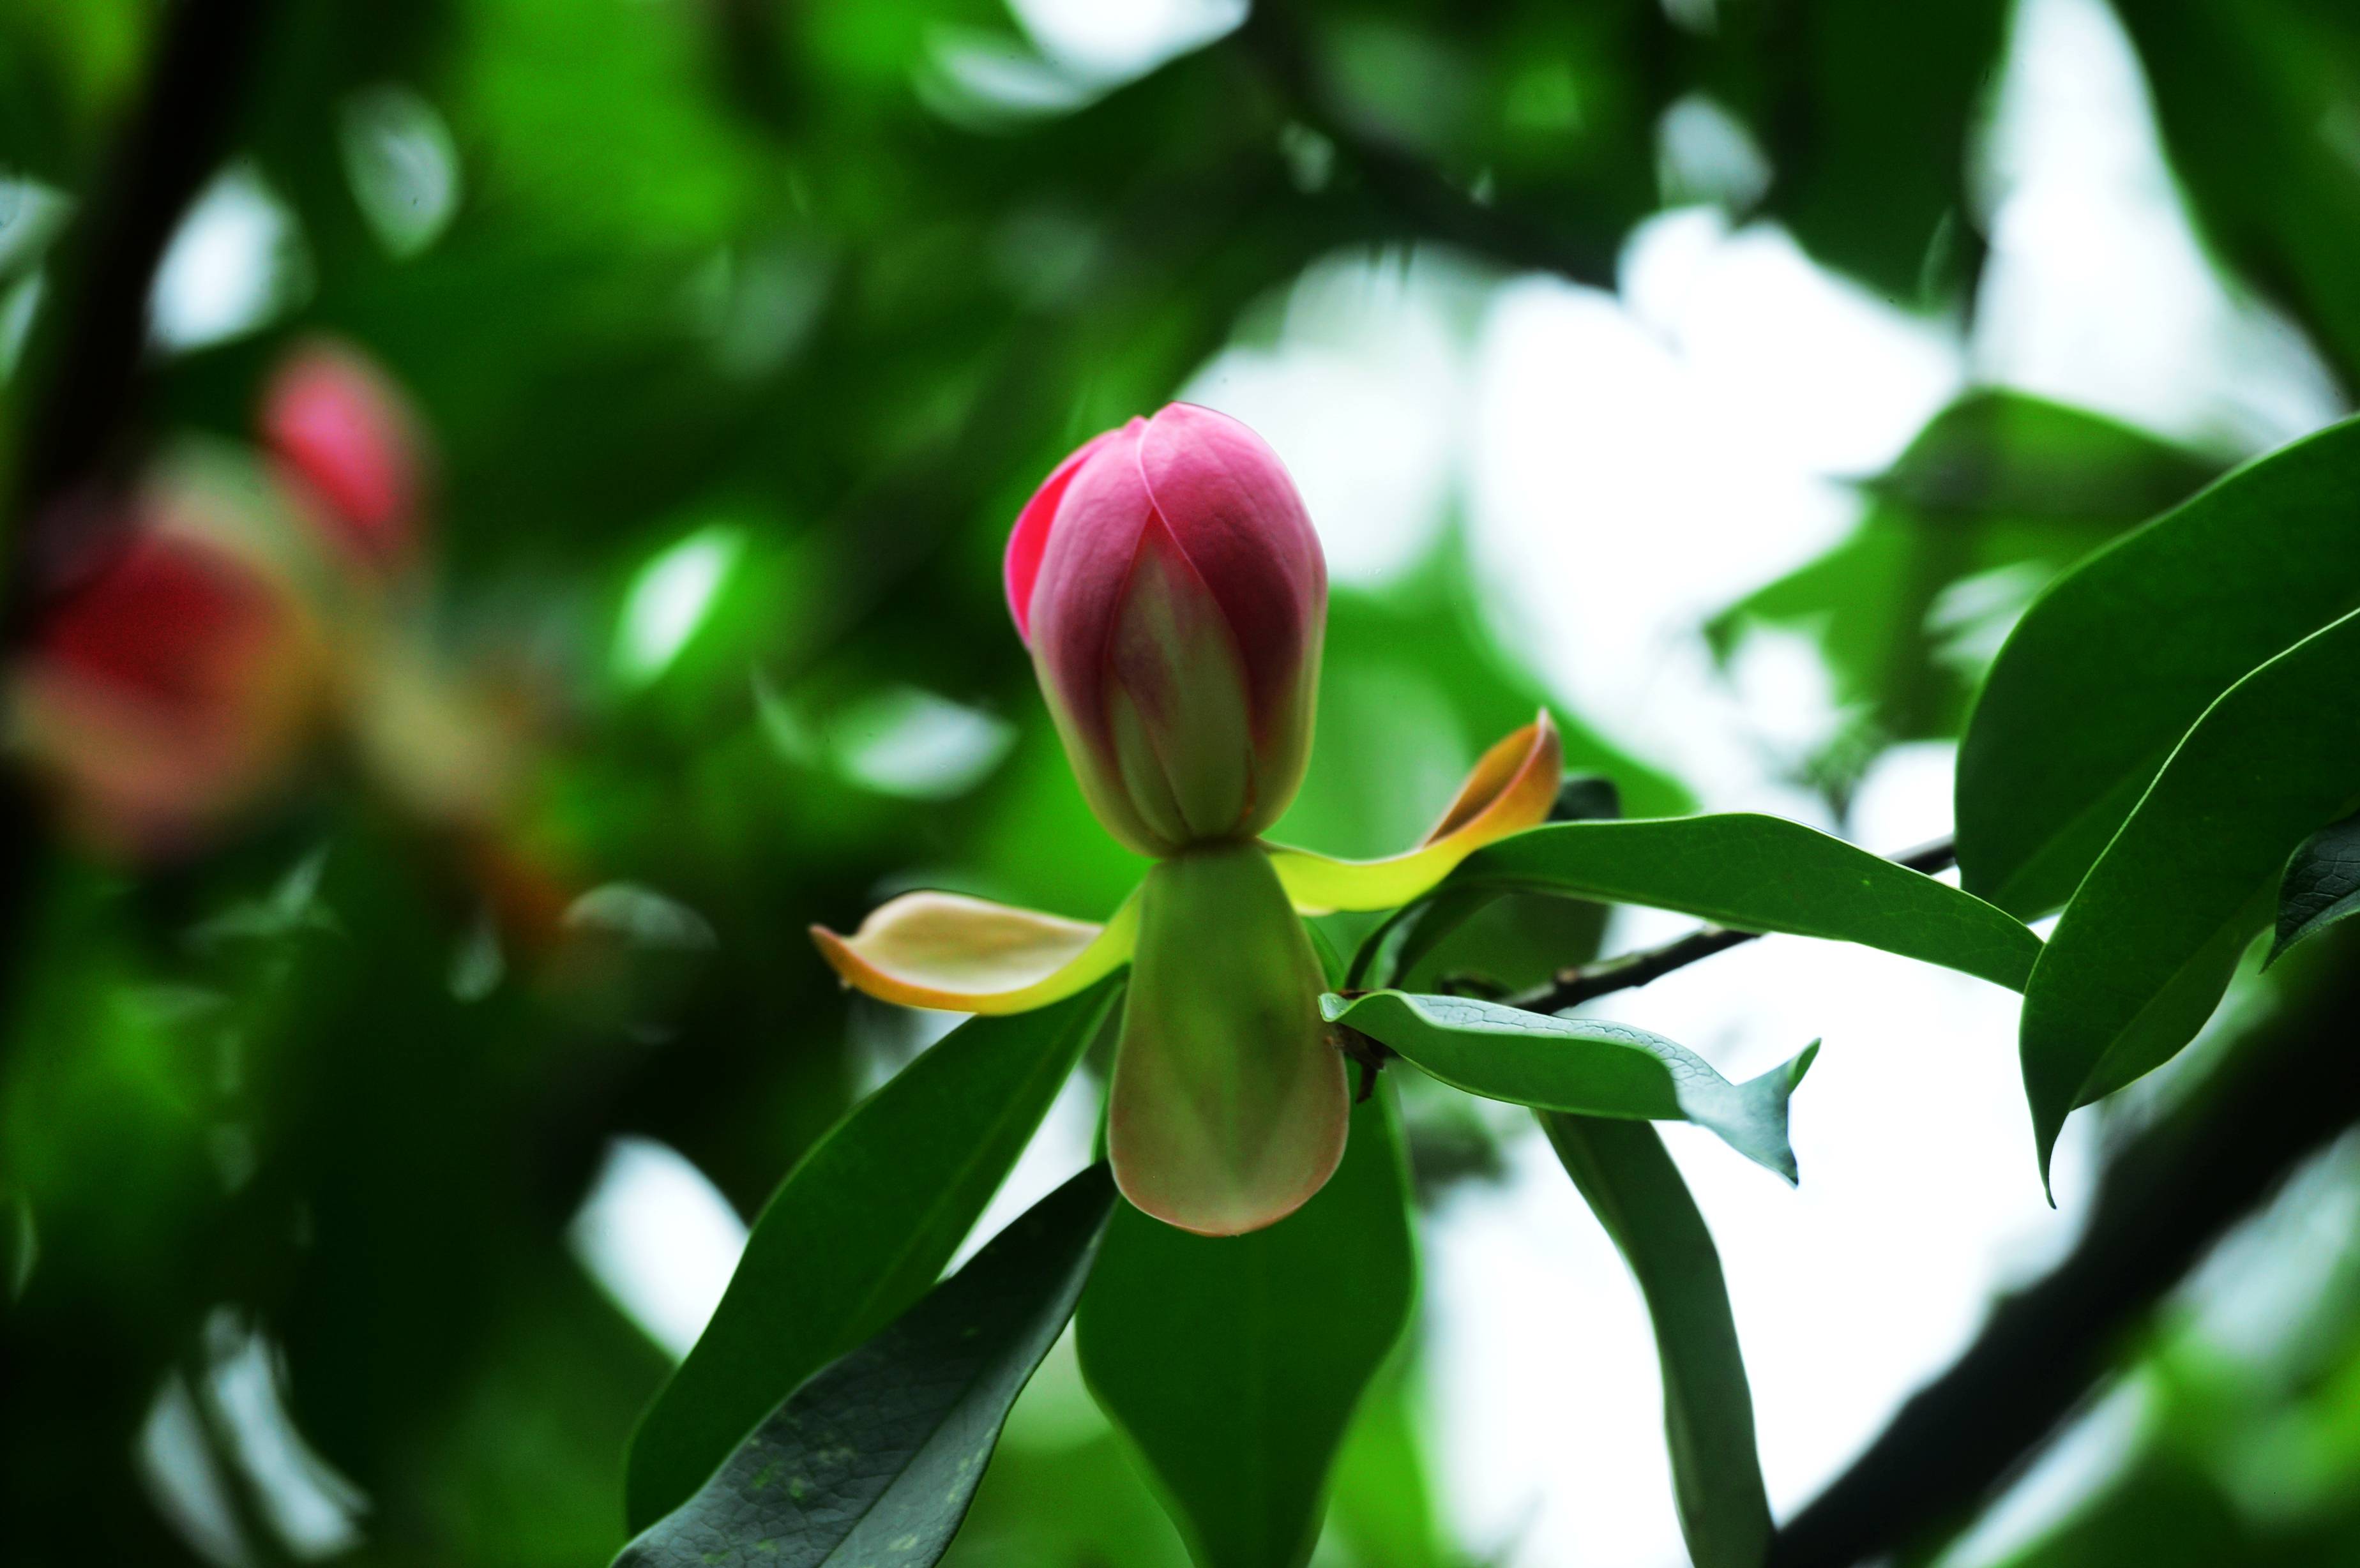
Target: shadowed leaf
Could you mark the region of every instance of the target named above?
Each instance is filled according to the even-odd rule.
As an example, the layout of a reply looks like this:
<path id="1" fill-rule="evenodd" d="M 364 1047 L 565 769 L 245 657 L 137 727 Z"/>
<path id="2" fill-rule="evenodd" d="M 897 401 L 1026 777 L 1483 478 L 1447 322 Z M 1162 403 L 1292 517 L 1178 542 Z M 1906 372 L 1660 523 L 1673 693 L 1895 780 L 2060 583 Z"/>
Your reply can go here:
<path id="1" fill-rule="evenodd" d="M 1083 1369 L 1101 1406 L 1136 1446 L 1162 1489 L 1201 1568 L 1299 1568 L 1313 1548 L 1328 1471 L 1364 1390 L 1402 1335 L 1415 1294 L 1415 1256 L 1408 1223 L 1406 1171 L 1390 1095 L 1381 1093 L 1354 1109 L 1344 1164 L 1313 1200 L 1275 1225 L 1236 1238 L 1207 1238 L 1175 1230 L 1127 1207 L 1117 1214 L 1076 1325 Z"/>
<path id="2" fill-rule="evenodd" d="M 2276 933 L 2267 961 L 2272 964 L 2289 949 L 2360 910 L 2360 814 L 2333 823 L 2307 839 L 2289 860 L 2280 887 Z"/>
<path id="3" fill-rule="evenodd" d="M 690 1500 L 631 1542 L 616 1561 L 618 1568 L 923 1568 L 940 1559 L 963 1519 L 1011 1407 L 1066 1323 L 1090 1271 L 1115 1196 L 1108 1171 L 1097 1164 L 1046 1197 L 880 1334 L 817 1373 L 748 1436 Z"/>
<path id="4" fill-rule="evenodd" d="M 687 1498 L 760 1417 L 820 1367 L 875 1333 L 934 1283 L 1029 1139 L 1116 993 L 1111 982 L 1049 1010 L 962 1024 L 847 1116 L 790 1174 L 754 1226 L 739 1266 L 704 1334 L 640 1422 L 626 1474 L 629 1526 L 642 1530 Z"/>

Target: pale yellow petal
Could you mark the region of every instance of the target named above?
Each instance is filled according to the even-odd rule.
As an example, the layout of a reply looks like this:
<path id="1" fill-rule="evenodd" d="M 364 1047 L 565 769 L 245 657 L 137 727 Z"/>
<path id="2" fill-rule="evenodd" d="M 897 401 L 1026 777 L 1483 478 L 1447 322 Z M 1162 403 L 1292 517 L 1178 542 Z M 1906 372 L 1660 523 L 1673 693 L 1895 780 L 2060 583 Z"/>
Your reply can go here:
<path id="1" fill-rule="evenodd" d="M 1531 724 L 1505 737 L 1484 754 L 1423 844 L 1400 855 L 1371 861 L 1345 861 L 1281 845 L 1271 847 L 1272 863 L 1295 906 L 1304 913 L 1393 909 L 1428 891 L 1476 849 L 1546 821 L 1556 798 L 1562 773 L 1562 742 L 1546 710 Z"/>
<path id="2" fill-rule="evenodd" d="M 897 897 L 873 911 L 849 938 L 814 925 L 810 932 L 825 958 L 847 984 L 880 999 L 912 1007 L 994 1015 L 1028 1011 L 1073 996 L 1130 961 L 1139 923 L 1135 892 L 1104 927 L 956 894 L 928 891 Z"/>

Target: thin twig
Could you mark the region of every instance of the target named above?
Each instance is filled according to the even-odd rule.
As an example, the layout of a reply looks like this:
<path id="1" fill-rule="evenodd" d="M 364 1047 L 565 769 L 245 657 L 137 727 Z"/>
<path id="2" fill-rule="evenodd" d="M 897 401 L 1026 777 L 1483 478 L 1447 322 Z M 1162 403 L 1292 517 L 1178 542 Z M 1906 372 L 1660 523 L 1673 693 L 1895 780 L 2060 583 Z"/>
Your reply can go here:
<path id="1" fill-rule="evenodd" d="M 1528 992 L 1503 998 L 1504 1005 L 1539 1013 L 1557 1013 L 1603 996 L 1644 985 L 1705 958 L 1752 941 L 1763 934 L 1710 924 L 1658 946 L 1562 970 L 1551 981 Z M 1948 835 L 1893 859 L 1896 864 L 1929 876 L 1956 864 L 1955 839 Z"/>

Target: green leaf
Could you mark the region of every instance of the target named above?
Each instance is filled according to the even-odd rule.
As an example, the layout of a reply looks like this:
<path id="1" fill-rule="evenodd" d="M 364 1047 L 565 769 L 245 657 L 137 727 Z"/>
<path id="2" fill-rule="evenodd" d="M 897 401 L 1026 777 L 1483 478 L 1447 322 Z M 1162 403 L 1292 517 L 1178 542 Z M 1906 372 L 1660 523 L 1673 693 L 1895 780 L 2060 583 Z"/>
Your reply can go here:
<path id="1" fill-rule="evenodd" d="M 1850 537 L 1828 553 L 1751 593 L 1706 625 L 1717 658 L 1728 661 L 1751 626 L 1783 626 L 1813 638 L 1824 656 L 1849 721 L 1812 762 L 1812 777 L 1824 787 L 1850 780 L 1885 740 L 1955 735 L 1964 723 L 1971 695 L 2012 621 L 2049 579 L 2110 537 L 2184 499 L 2218 474 L 2222 465 L 2108 419 L 2019 393 L 1987 387 L 1968 392 L 1928 423 L 1890 470 L 1860 485 L 1874 502 Z"/>
<path id="2" fill-rule="evenodd" d="M 1991 387 L 1970 390 L 1929 421 L 1889 470 L 1863 487 L 1926 521 L 1982 524 L 2000 519 L 2043 520 L 2074 524 L 2089 529 L 2132 526 L 2183 500 L 2219 473 L 2220 464 L 2145 431 L 2092 412 L 2016 391 Z"/>
<path id="3" fill-rule="evenodd" d="M 1598 1018 L 1546 1015 L 1469 998 L 1382 991 L 1350 999 L 1332 995 L 1321 998 L 1325 1017 L 1379 1040 L 1429 1075 L 1469 1093 L 1540 1109 L 1608 1118 L 1687 1120 L 1710 1129 L 1741 1153 L 1794 1182 L 1798 1174 L 1787 1136 L 1787 1101 L 1818 1051 L 1816 1041 L 1786 1064 L 1742 1084 L 1732 1084 L 1701 1058 L 1666 1039 L 1635 1028 Z"/>
<path id="4" fill-rule="evenodd" d="M 1457 1568 L 1459 1560 L 1446 1547 L 1421 1439 L 1423 1427 L 1411 1356 L 1398 1354 L 1376 1379 L 1351 1426 L 1338 1460 L 1329 1512 L 1329 1530 L 1342 1541 L 1360 1568 Z"/>
<path id="5" fill-rule="evenodd" d="M 2267 962 L 2273 963 L 2290 948 L 2360 910 L 2360 814 L 2341 820 L 2316 833 L 2295 851 L 2288 865 L 2280 887 L 2275 939 Z"/>
<path id="6" fill-rule="evenodd" d="M 2201 1028 L 2224 988 L 2239 952 L 2264 923 L 2287 855 L 2317 823 L 2350 810 L 2360 775 L 2360 614 L 2355 611 L 2305 638 L 2229 688 L 2189 732 L 2068 905 L 2027 989 L 2019 1038 L 2023 1067 L 2043 1171 L 2058 1132 L 2068 1114 L 2169 1059 Z"/>
<path id="7" fill-rule="evenodd" d="M 1788 933 L 1857 942 L 2021 988 L 2039 951 L 2039 940 L 2016 920 L 1958 889 L 1794 822 L 1765 815 L 1733 813 L 1691 817 L 1543 825 L 1488 846 L 1469 858 L 1437 890 L 1440 896 L 1480 887 L 1629 903 L 1682 911 L 1746 931 Z"/>
<path id="8" fill-rule="evenodd" d="M 1032 1134 L 1120 987 L 1112 979 L 1083 996 L 1033 1013 L 972 1019 L 955 1029 L 844 1118 L 791 1172 L 753 1226 L 743 1258 L 703 1335 L 644 1417 L 632 1443 L 625 1485 L 628 1528 L 640 1530 L 689 1497 L 756 1422 L 819 1367 L 871 1336 L 934 1284 Z"/>
<path id="9" fill-rule="evenodd" d="M 1816 258 L 1859 276 L 1885 298 L 1924 308 L 1935 307 L 1980 254 L 1979 243 L 1958 233 L 1967 203 L 1968 139 L 1995 70 L 2008 11 L 2001 0 L 1930 0 L 1900 7 L 1864 0 L 1821 0 L 1790 45 L 1770 52 L 1779 71 L 1793 71 L 1760 125 L 1772 167 L 1779 171 L 1768 195 L 1770 207 Z"/>
<path id="10" fill-rule="evenodd" d="M 1964 887 L 2011 912 L 2030 919 L 2064 904 L 2175 745 L 2217 696 L 2254 668 L 2360 604 L 2360 421 L 2351 419 L 2243 467 L 2179 508 L 2106 548 L 2056 582 L 2027 613 L 2003 648 L 1976 702 L 1961 750 L 1957 779 L 1958 844 Z"/>
<path id="11" fill-rule="evenodd" d="M 1102 1163 L 1086 1170 L 1037 1204 L 885 1331 L 810 1378 L 746 1439 L 689 1501 L 631 1542 L 617 1559 L 617 1568 L 921 1568 L 939 1561 L 963 1520 L 1011 1407 L 1074 1312 L 1115 1203 L 1111 1178 Z"/>
<path id="12" fill-rule="evenodd" d="M 1654 1325 L 1664 1387 L 1665 1421 L 1681 1528 L 1696 1568 L 1757 1568 L 1771 1537 L 1771 1520 L 1757 1455 L 1750 1392 L 1717 1250 L 1706 1225 L 1655 1128 L 1642 1124 L 1548 1113 L 1539 1118 L 1566 1170 L 1621 1252 L 1642 1290 Z"/>
<path id="13" fill-rule="evenodd" d="M 1129 1207 L 1119 1210 L 1078 1315 L 1078 1345 L 1083 1370 L 1102 1408 L 1139 1450 L 1202 1568 L 1299 1568 L 1313 1548 L 1330 1467 L 1363 1392 L 1404 1332 L 1416 1289 L 1405 1163 L 1390 1094 L 1381 1092 L 1355 1108 L 1344 1164 L 1314 1199 L 1279 1224 L 1236 1238 L 1206 1238 L 1164 1225 Z"/>

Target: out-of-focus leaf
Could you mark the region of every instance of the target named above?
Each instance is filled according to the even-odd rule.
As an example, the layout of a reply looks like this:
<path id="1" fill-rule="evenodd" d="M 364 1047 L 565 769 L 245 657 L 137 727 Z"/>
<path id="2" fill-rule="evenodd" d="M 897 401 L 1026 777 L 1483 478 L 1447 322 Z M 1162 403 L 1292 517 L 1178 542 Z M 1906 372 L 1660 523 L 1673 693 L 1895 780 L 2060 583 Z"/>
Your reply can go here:
<path id="1" fill-rule="evenodd" d="M 1954 231 L 1964 220 L 1967 136 L 1994 66 L 2008 7 L 1999 0 L 1942 0 L 1898 8 L 1866 0 L 1830 0 L 1792 18 L 1808 61 L 1782 117 L 1773 117 L 1771 159 L 1780 176 L 1769 201 L 1814 254 L 1866 279 L 1884 295 L 1914 303 L 1944 269 L 1935 252 L 1947 229 L 1956 245 L 1972 243 Z"/>
<path id="2" fill-rule="evenodd" d="M 1080 1436 L 1060 1432 L 1058 1441 L 1034 1445 L 1024 1443 L 1026 1403 L 1041 1392 L 1064 1351 L 1054 1350 L 1017 1406 L 961 1531 L 944 1561 L 955 1568 L 1010 1568 L 1018 1564 L 1119 1564 L 1122 1568 L 1188 1568 L 1188 1556 L 1176 1530 L 1119 1436 L 1099 1418 L 1075 1371 L 1070 1397 L 1086 1409 L 1090 1422 Z"/>
<path id="3" fill-rule="evenodd" d="M 1801 824 L 1764 814 L 1732 813 L 1679 818 L 1544 825 L 1492 844 L 1467 859 L 1437 889 L 1438 896 L 1483 886 L 1678 910 L 1737 929 L 1852 942 L 1958 970 L 2020 990 L 2040 944 L 2025 925 L 1974 897 Z"/>
<path id="4" fill-rule="evenodd" d="M 628 1456 L 626 1505 L 630 1528 L 642 1530 L 693 1493 L 753 1424 L 814 1371 L 875 1333 L 933 1284 L 1015 1160 L 1103 1017 L 1117 986 L 1111 982 L 1051 1009 L 962 1024 L 851 1113 L 792 1171 L 753 1227 L 743 1258 L 704 1334 L 642 1421 Z"/>
<path id="5" fill-rule="evenodd" d="M 2219 473 L 2220 465 L 2192 452 L 2103 415 L 2002 387 L 1969 391 L 1930 420 L 1885 474 L 1867 482 L 1863 488 L 1928 520 L 2048 519 L 2095 527 L 2132 525 L 2180 502 Z"/>
<path id="6" fill-rule="evenodd" d="M 960 1526 L 1011 1405 L 1073 1313 L 1117 1199 L 1103 1164 L 1087 1170 L 1042 1201 L 886 1330 L 813 1377 L 755 1429 L 689 1501 L 633 1541 L 616 1560 L 619 1568 L 926 1568 L 939 1560 Z"/>
<path id="7" fill-rule="evenodd" d="M 1665 1422 L 1681 1529 L 1696 1568 L 1754 1568 L 1762 1562 L 1772 1530 L 1758 1460 L 1750 1391 L 1718 1254 L 1705 1222 L 1655 1130 L 1646 1125 L 1551 1113 L 1539 1118 L 1562 1164 L 1622 1255 L 1643 1293 L 1653 1323 L 1663 1378 Z"/>
<path id="8" fill-rule="evenodd" d="M 1964 720 L 1970 693 L 2019 613 L 2051 576 L 2111 536 L 2186 498 L 2219 472 L 2218 463 L 2111 419 L 2023 394 L 1987 388 L 1968 393 L 1934 418 L 1890 469 L 1861 485 L 1874 503 L 1854 531 L 1831 551 L 1754 592 L 1708 623 L 1717 657 L 1729 659 L 1748 626 L 1765 625 L 1799 629 L 1817 642 L 1835 680 L 1837 699 L 1858 717 L 1815 768 L 1841 779 L 1887 741 L 1954 735 Z"/>
<path id="9" fill-rule="evenodd" d="M 2251 280 L 2293 311 L 2338 365 L 2348 387 L 2360 379 L 2360 279 L 2348 262 L 2360 249 L 2360 156 L 2355 156 L 2355 82 L 2360 79 L 2360 16 L 2340 0 L 2249 0 L 2227 8 L 2194 0 L 2138 0 L 2119 8 L 2151 83 L 2158 120 L 2177 176 L 2210 240 Z"/>
<path id="10" fill-rule="evenodd" d="M 2311 835 L 2293 853 L 2281 880 L 2275 939 L 2267 959 L 2272 964 L 2289 948 L 2360 910 L 2360 814 L 2343 819 Z"/>
<path id="11" fill-rule="evenodd" d="M 2180 1050 L 2209 1017 L 2245 944 L 2267 921 L 2267 902 L 2290 849 L 2320 822 L 2350 810 L 2360 782 L 2360 613 L 2355 610 L 2270 659 L 2223 693 L 2188 734 L 2076 892 L 2037 965 L 2026 992 L 2019 1042 L 2042 1166 L 2069 1112 L 2148 1072 Z"/>
<path id="12" fill-rule="evenodd" d="M 1076 1326 L 1083 1369 L 1102 1407 L 1131 1441 L 1158 1481 L 1201 1568 L 1300 1568 L 1313 1547 L 1327 1476 L 1363 1391 L 1402 1334 L 1415 1294 L 1415 1254 L 1408 1224 L 1407 1175 L 1390 1094 L 1379 1093 L 1355 1109 L 1344 1164 L 1316 1197 L 1279 1224 L 1238 1238 L 1204 1238 L 1160 1224 L 1128 1207 L 1117 1213 Z"/>
<path id="13" fill-rule="evenodd" d="M 1382 991 L 1350 999 L 1332 995 L 1322 997 L 1323 1015 L 1383 1043 L 1429 1075 L 1472 1094 L 1540 1109 L 1612 1118 L 1689 1120 L 1712 1131 L 1736 1150 L 1794 1182 L 1798 1174 L 1787 1135 L 1787 1102 L 1818 1051 L 1816 1041 L 1790 1062 L 1743 1084 L 1732 1084 L 1694 1052 L 1650 1031 L 1602 1019 L 1548 1016 L 1469 998 Z"/>
<path id="14" fill-rule="evenodd" d="M 1958 847 L 1965 887 L 2027 919 L 2062 906 L 2183 734 L 2214 699 L 2249 670 L 2360 604 L 2360 420 L 2342 423 L 2242 468 L 2183 506 L 2111 546 L 2061 578 L 2027 611 L 2003 649 L 1975 704 L 1961 751 L 1957 784 Z"/>

